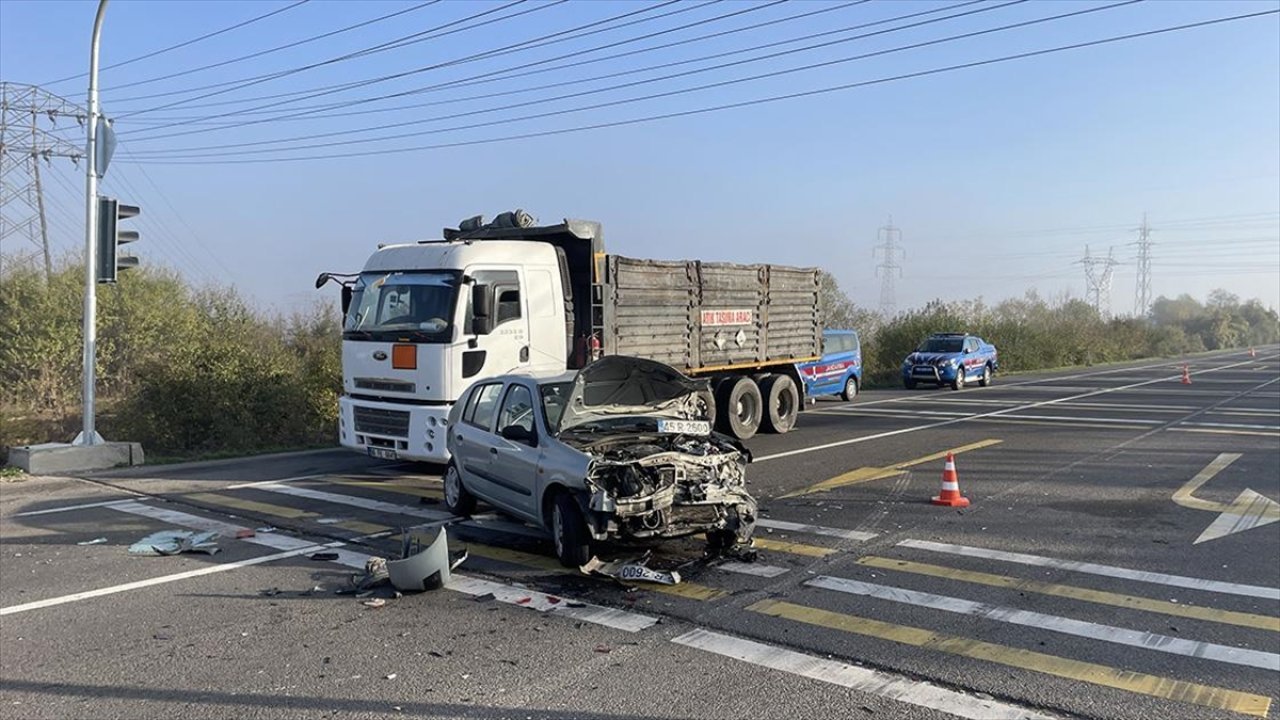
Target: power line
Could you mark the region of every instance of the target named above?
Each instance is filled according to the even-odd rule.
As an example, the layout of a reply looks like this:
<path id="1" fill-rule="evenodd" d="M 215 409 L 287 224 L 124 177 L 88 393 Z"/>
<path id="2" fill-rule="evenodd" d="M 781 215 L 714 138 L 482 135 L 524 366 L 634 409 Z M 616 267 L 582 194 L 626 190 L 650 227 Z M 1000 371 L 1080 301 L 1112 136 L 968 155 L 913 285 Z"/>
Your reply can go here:
<path id="1" fill-rule="evenodd" d="M 424 94 L 440 90 L 484 84 L 603 62 L 699 42 L 776 25 L 864 4 L 871 0 L 851 0 L 814 10 L 744 26 L 629 51 L 521 72 L 517 71 L 637 42 L 765 9 L 773 5 L 760 5 L 631 38 L 546 59 L 491 71 L 477 75 L 413 89 L 405 94 Z M 609 77 L 707 60 L 845 32 L 891 21 L 941 12 L 959 7 L 981 3 L 987 0 L 967 0 L 952 5 L 879 21 L 701 57 L 602 76 Z M 303 110 L 330 110 L 349 105 L 349 101 L 295 107 L 288 110 L 239 111 L 238 115 L 278 115 L 272 121 L 299 119 L 320 119 L 406 110 L 437 105 L 450 100 L 353 111 L 346 113 L 326 113 L 322 116 L 298 113 L 286 116 L 279 113 Z M 570 83 L 547 85 L 457 99 L 457 102 L 533 91 Z M 204 116 L 166 117 L 164 121 L 201 121 Z M 188 108 L 236 104 L 245 100 L 189 105 Z M 284 95 L 258 97 L 265 100 Z M 237 122 L 225 126 L 241 126 Z"/>
<path id="2" fill-rule="evenodd" d="M 1029 0 L 1013 0 L 1002 4 L 854 36 L 727 63 L 573 93 L 490 108 L 402 122 L 272 140 L 216 145 L 181 149 L 183 153 L 204 150 L 220 150 L 291 142 L 428 123 L 571 99 L 679 78 L 781 57 L 985 12 L 1023 3 Z M 551 112 L 438 130 L 400 134 L 335 143 L 325 143 L 260 151 L 275 152 L 382 141 L 514 122 L 576 112 L 584 112 L 612 106 L 683 94 L 813 69 L 970 37 L 1064 17 L 1056 16 L 861 55 L 669 92 Z M 207 129 L 181 132 L 141 138 L 143 142 L 214 131 Z M 1084 13 L 1139 2 L 1143 0 L 1125 0 L 1118 4 L 1077 12 Z M 257 124 L 277 120 L 273 118 L 246 122 L 241 125 Z M 172 150 L 151 150 L 143 154 L 174 152 Z M 591 82 L 601 78 L 588 78 L 578 82 Z M 895 21 L 891 18 L 871 25 Z"/>
<path id="3" fill-rule="evenodd" d="M 437 144 L 342 153 L 277 158 L 210 161 L 174 159 L 145 161 L 151 164 L 250 164 L 266 162 L 287 162 L 369 156 L 489 144 L 625 126 L 691 116 L 828 94 L 904 80 L 929 76 L 1131 40 L 1278 14 L 1280 10 L 1270 10 L 1212 19 L 1048 48 L 863 81 L 737 102 L 623 120 L 497 137 Z"/>
<path id="4" fill-rule="evenodd" d="M 118 85 L 110 86 L 109 91 L 153 83 L 185 76 L 263 56 L 331 37 L 417 11 L 438 3 L 443 0 L 429 0 L 404 9 L 318 35 L 311 36 L 304 39 L 230 59 L 168 74 Z M 229 81 L 205 87 L 215 87 L 234 83 L 239 81 Z M 195 90 L 189 89 L 181 92 L 191 92 Z"/>
<path id="5" fill-rule="evenodd" d="M 291 4 L 264 14 L 177 44 L 141 55 L 130 59 L 102 67 L 102 71 L 108 70 L 120 67 L 188 46 L 260 21 L 296 8 L 304 4 L 310 0 L 297 0 Z M 42 85 L 51 85 L 88 76 L 86 72 L 73 75 L 44 83 Z"/>

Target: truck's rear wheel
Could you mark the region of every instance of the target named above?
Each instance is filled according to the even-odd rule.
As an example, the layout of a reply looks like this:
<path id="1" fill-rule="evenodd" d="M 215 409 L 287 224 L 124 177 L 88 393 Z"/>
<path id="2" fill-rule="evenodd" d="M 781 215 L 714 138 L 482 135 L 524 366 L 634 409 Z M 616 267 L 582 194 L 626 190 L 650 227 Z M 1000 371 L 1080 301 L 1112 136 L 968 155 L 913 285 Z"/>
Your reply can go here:
<path id="1" fill-rule="evenodd" d="M 755 435 L 760 426 L 762 413 L 763 399 L 759 388 L 749 376 L 725 379 L 719 386 L 720 393 L 717 402 L 721 428 L 729 434 L 738 439 L 747 439 Z"/>
<path id="2" fill-rule="evenodd" d="M 768 432 L 782 434 L 790 430 L 795 424 L 800 402 L 799 393 L 792 378 L 786 375 L 776 374 L 767 376 L 759 386 L 764 402 L 763 425 Z"/>

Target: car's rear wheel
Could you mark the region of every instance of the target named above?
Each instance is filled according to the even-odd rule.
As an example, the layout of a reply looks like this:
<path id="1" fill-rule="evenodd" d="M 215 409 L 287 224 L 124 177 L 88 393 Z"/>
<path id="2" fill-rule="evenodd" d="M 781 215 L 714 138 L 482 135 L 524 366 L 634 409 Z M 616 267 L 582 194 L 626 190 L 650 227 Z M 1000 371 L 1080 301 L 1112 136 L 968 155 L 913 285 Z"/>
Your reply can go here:
<path id="1" fill-rule="evenodd" d="M 964 364 L 959 364 L 956 368 L 955 379 L 951 382 L 950 386 L 952 390 L 958 391 L 964 388 L 966 379 L 966 372 Z"/>
<path id="2" fill-rule="evenodd" d="M 586 529 L 585 521 L 577 504 L 568 493 L 562 492 L 555 496 L 551 510 L 551 527 L 556 554 L 561 564 L 567 567 L 579 567 L 587 563 L 591 557 L 590 537 Z"/>
<path id="3" fill-rule="evenodd" d="M 459 516 L 470 516 L 476 509 L 476 499 L 463 485 L 460 472 L 454 463 L 450 463 L 446 468 L 443 481 L 445 505 L 450 512 Z"/>
<path id="4" fill-rule="evenodd" d="M 761 421 L 763 398 L 759 388 L 751 377 L 726 378 L 719 386 L 720 395 L 717 399 L 718 412 L 721 416 L 721 427 L 737 439 L 744 440 L 754 436 L 758 431 Z"/>
<path id="5" fill-rule="evenodd" d="M 987 387 L 992 384 L 993 376 L 991 364 L 987 364 L 984 368 L 983 374 L 979 380 L 979 385 L 982 387 Z"/>
<path id="6" fill-rule="evenodd" d="M 786 375 L 776 374 L 767 376 L 761 384 L 760 388 L 764 401 L 763 425 L 767 431 L 780 434 L 785 433 L 794 427 L 799 409 L 799 393 L 792 378 Z"/>
<path id="7" fill-rule="evenodd" d="M 851 376 L 846 381 L 841 396 L 844 401 L 853 401 L 859 392 L 857 377 Z"/>

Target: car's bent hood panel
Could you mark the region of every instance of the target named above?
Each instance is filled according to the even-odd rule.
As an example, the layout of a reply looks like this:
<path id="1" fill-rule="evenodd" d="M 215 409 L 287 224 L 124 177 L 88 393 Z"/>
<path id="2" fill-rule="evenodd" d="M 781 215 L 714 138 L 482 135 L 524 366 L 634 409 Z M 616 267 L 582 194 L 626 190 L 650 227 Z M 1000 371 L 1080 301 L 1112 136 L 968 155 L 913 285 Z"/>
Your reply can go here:
<path id="1" fill-rule="evenodd" d="M 587 422 L 621 416 L 642 416 L 678 419 L 705 419 L 706 406 L 698 401 L 698 392 L 708 390 L 707 382 L 689 378 L 670 367 L 651 360 L 625 356 L 607 356 L 585 367 L 578 373 L 559 427 L 561 431 Z"/>

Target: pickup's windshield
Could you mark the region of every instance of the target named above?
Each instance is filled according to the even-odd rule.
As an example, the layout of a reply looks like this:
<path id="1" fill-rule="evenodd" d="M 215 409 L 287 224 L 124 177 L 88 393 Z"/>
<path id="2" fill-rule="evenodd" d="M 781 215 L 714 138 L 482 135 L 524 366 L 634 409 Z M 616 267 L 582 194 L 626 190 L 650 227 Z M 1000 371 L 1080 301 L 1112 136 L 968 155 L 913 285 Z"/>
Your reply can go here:
<path id="1" fill-rule="evenodd" d="M 460 272 L 363 272 L 354 284 L 352 299 L 344 325 L 344 339 L 405 340 L 425 342 L 447 342 L 451 340 L 452 321 L 460 280 Z"/>
<path id="2" fill-rule="evenodd" d="M 961 352 L 963 345 L 963 337 L 946 337 L 944 338 L 928 338 L 917 349 L 918 352 L 934 353 L 957 353 Z"/>

